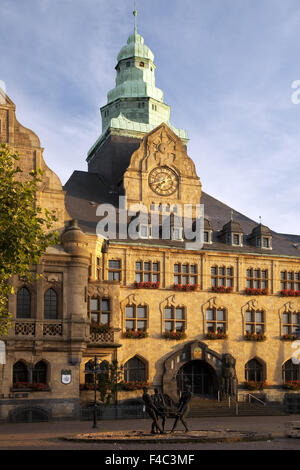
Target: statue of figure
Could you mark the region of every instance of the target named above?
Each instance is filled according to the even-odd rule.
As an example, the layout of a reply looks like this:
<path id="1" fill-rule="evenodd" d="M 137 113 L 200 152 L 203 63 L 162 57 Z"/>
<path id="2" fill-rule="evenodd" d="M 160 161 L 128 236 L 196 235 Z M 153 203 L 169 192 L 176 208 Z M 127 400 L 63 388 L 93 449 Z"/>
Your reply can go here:
<path id="1" fill-rule="evenodd" d="M 179 401 L 176 413 L 177 415 L 175 419 L 173 427 L 171 431 L 172 432 L 174 431 L 177 425 L 178 420 L 180 420 L 184 426 L 185 428 L 185 432 L 188 432 L 188 428 L 186 423 L 184 419 L 187 415 L 190 409 L 189 403 L 192 397 L 191 388 L 188 384 L 186 387 L 183 392 Z"/>
<path id="2" fill-rule="evenodd" d="M 236 361 L 231 354 L 223 354 L 222 379 L 222 392 L 225 397 L 231 396 L 236 397 L 237 387 L 237 378 L 236 374 L 235 365 Z"/>
<path id="3" fill-rule="evenodd" d="M 142 397 L 145 404 L 146 410 L 152 420 L 151 433 L 154 434 L 158 432 L 159 431 L 160 433 L 164 433 L 163 429 L 159 426 L 158 419 L 159 412 L 152 400 L 150 394 L 149 396 L 147 387 L 143 387 L 143 395 Z"/>
<path id="4" fill-rule="evenodd" d="M 159 391 L 155 387 L 154 391 L 154 395 L 151 396 L 153 403 L 157 410 L 157 415 L 161 417 L 162 419 L 162 429 L 164 432 L 166 417 L 167 411 L 168 411 L 163 394 L 158 392 Z"/>

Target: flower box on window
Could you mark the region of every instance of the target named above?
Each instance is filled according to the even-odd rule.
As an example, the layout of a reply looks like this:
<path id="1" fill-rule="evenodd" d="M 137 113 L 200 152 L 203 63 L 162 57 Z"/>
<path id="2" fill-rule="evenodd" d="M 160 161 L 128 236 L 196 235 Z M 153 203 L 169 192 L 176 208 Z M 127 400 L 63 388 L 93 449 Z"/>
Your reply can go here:
<path id="1" fill-rule="evenodd" d="M 18 382 L 14 383 L 11 390 L 13 391 L 18 390 L 38 391 L 49 391 L 50 389 L 48 385 L 43 383 L 35 383 L 21 382 Z"/>
<path id="2" fill-rule="evenodd" d="M 182 331 L 174 331 L 170 332 L 165 332 L 164 331 L 163 336 L 165 339 L 178 340 L 184 339 L 186 338 L 186 334 Z"/>
<path id="3" fill-rule="evenodd" d="M 145 282 L 139 282 L 135 281 L 134 286 L 134 287 L 138 289 L 141 288 L 158 289 L 160 287 L 160 283 L 158 282 L 149 282 L 151 281 Z"/>
<path id="4" fill-rule="evenodd" d="M 112 331 L 112 329 L 109 325 L 105 324 L 99 324 L 95 322 L 91 322 L 90 328 L 90 332 L 93 333 L 108 333 Z"/>
<path id="5" fill-rule="evenodd" d="M 148 332 L 147 332 L 143 330 L 128 330 L 124 333 L 124 337 L 132 339 L 137 339 L 146 338 L 149 336 Z"/>
<path id="6" fill-rule="evenodd" d="M 283 388 L 290 390 L 300 390 L 300 381 L 296 381 L 297 380 L 293 381 L 287 381 L 283 384 Z"/>
<path id="7" fill-rule="evenodd" d="M 246 295 L 269 295 L 269 290 L 266 288 L 260 289 L 262 288 L 246 288 L 245 291 Z"/>
<path id="8" fill-rule="evenodd" d="M 94 382 L 92 383 L 80 384 L 80 391 L 84 391 L 86 390 L 88 391 L 92 390 L 92 392 L 95 388 L 95 386 Z M 97 382 L 96 384 L 96 390 L 100 389 L 99 388 L 99 386 Z"/>
<path id="9" fill-rule="evenodd" d="M 231 286 L 227 287 L 223 286 L 219 286 L 219 287 L 214 286 L 213 288 L 212 286 L 212 291 L 218 293 L 232 293 L 233 291 L 233 287 Z"/>
<path id="10" fill-rule="evenodd" d="M 178 284 L 174 283 L 173 288 L 174 290 L 181 291 L 197 291 L 199 287 L 199 285 L 197 284 Z"/>
<path id="11" fill-rule="evenodd" d="M 144 388 L 142 387 L 147 387 L 149 386 L 148 382 L 144 381 L 144 382 L 135 381 L 137 382 L 122 382 L 118 384 L 120 389 L 124 391 L 129 391 L 140 390 Z"/>
<path id="12" fill-rule="evenodd" d="M 209 340 L 213 340 L 224 339 L 228 338 L 228 335 L 224 332 L 208 332 L 207 334 L 206 332 L 205 338 Z"/>
<path id="13" fill-rule="evenodd" d="M 300 291 L 298 290 L 288 289 L 284 289 L 280 291 L 280 295 L 284 297 L 293 297 L 300 296 Z"/>
<path id="14" fill-rule="evenodd" d="M 267 340 L 265 334 L 261 333 L 252 333 L 246 332 L 244 339 L 250 341 L 255 341 L 259 342 Z"/>
<path id="15" fill-rule="evenodd" d="M 245 388 L 247 388 L 249 390 L 264 390 L 262 389 L 267 388 L 268 385 L 266 381 L 246 381 L 245 383 L 244 381 Z"/>
<path id="16" fill-rule="evenodd" d="M 285 334 L 283 335 L 282 335 L 281 339 L 285 341 L 293 341 L 297 339 L 297 337 L 295 335 L 291 334 Z"/>

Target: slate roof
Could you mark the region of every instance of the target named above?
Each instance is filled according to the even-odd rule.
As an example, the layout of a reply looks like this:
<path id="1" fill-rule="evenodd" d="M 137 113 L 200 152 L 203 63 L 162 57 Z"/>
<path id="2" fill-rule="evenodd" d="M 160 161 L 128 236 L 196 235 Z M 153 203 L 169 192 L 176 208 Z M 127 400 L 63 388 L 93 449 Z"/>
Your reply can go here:
<path id="1" fill-rule="evenodd" d="M 232 208 L 202 191 L 201 204 L 204 204 L 204 216 L 212 226 L 213 232 L 213 244 L 204 244 L 203 249 L 209 251 L 218 251 L 256 254 L 267 255 L 279 255 L 300 258 L 300 251 L 296 248 L 300 241 L 300 235 L 289 235 L 277 233 L 271 230 L 273 250 L 258 248 L 250 243 L 249 239 L 252 232 L 259 224 L 246 216 L 234 210 L 234 221 L 241 227 L 243 234 L 243 246 L 232 246 L 220 241 L 219 235 L 225 224 L 227 224 L 230 220 Z M 64 187 L 66 194 L 66 207 L 71 217 L 78 220 L 80 228 L 86 233 L 96 234 L 96 226 L 100 219 L 96 214 L 96 208 L 101 203 L 111 204 L 118 208 L 118 195 L 112 190 L 107 182 L 100 175 L 93 173 L 81 171 L 74 171 L 72 175 Z M 127 240 L 131 243 L 180 247 L 184 248 L 185 242 L 170 240 L 138 239 L 140 240 Z"/>

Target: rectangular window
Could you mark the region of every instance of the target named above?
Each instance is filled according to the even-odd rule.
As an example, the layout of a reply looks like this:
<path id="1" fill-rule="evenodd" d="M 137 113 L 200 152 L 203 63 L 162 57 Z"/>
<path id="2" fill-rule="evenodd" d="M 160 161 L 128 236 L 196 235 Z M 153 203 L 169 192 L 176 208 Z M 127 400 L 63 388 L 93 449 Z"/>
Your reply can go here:
<path id="1" fill-rule="evenodd" d="M 173 332 L 179 331 L 184 332 L 186 328 L 186 317 L 185 308 L 183 307 L 176 307 L 176 308 L 172 306 L 173 307 L 166 307 L 164 310 L 164 319 L 165 331 L 168 332 L 174 331 Z"/>
<path id="2" fill-rule="evenodd" d="M 148 322 L 147 313 L 147 307 L 145 306 L 128 305 L 125 309 L 125 327 L 127 331 L 130 330 L 134 330 L 136 331 L 141 330 L 146 331 L 147 329 L 147 320 Z"/>
<path id="3" fill-rule="evenodd" d="M 233 287 L 234 283 L 233 277 L 234 273 L 232 266 L 227 268 L 223 267 L 213 266 L 211 269 L 211 286 L 214 287 Z"/>
<path id="4" fill-rule="evenodd" d="M 121 281 L 121 260 L 109 260 L 108 265 L 108 280 L 113 281 Z"/>
<path id="5" fill-rule="evenodd" d="M 233 234 L 233 244 L 236 245 L 240 245 L 240 235 L 236 234 Z"/>
<path id="6" fill-rule="evenodd" d="M 287 312 L 282 315 L 282 330 L 284 335 L 287 335 L 295 333 L 296 328 L 300 325 L 300 314 L 299 312 L 295 313 Z"/>
<path id="7" fill-rule="evenodd" d="M 139 261 L 137 263 L 136 261 L 135 277 L 135 281 L 138 282 L 151 282 L 155 283 L 160 282 L 160 263 L 156 261 L 154 262 L 146 261 L 148 262 Z"/>
<path id="8" fill-rule="evenodd" d="M 300 290 L 300 281 L 299 283 L 300 276 L 300 272 L 296 272 L 292 271 L 291 272 L 283 271 L 280 274 L 281 283 L 280 284 L 281 290 L 296 290 L 294 291 Z"/>
<path id="9" fill-rule="evenodd" d="M 111 316 L 110 299 L 98 297 L 94 297 L 96 298 L 90 298 L 89 301 L 89 315 L 92 322 L 94 322 L 98 324 L 109 325 L 111 320 Z"/>
<path id="10" fill-rule="evenodd" d="M 206 312 L 206 332 L 209 333 L 226 333 L 227 327 L 226 311 L 223 309 L 217 309 L 213 308 L 215 309 L 207 309 Z"/>
<path id="11" fill-rule="evenodd" d="M 263 311 L 247 311 L 245 317 L 245 329 L 247 333 L 255 334 L 263 334 L 265 330 L 265 326 L 264 313 Z"/>
<path id="12" fill-rule="evenodd" d="M 267 289 L 269 285 L 269 277 L 268 270 L 264 269 L 258 269 L 248 268 L 246 272 L 246 287 L 248 288 Z"/>
<path id="13" fill-rule="evenodd" d="M 174 284 L 184 285 L 189 284 L 193 285 L 198 284 L 198 268 L 196 264 L 181 263 L 178 263 L 174 264 Z"/>

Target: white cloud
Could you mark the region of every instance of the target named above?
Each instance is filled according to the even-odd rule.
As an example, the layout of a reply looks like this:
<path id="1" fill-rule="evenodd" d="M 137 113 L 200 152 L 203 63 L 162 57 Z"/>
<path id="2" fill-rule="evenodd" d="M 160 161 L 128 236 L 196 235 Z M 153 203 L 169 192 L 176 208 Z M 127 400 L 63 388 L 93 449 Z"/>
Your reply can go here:
<path id="1" fill-rule="evenodd" d="M 138 0 L 138 28 L 155 54 L 157 84 L 165 93 L 165 100 L 171 107 L 171 122 L 178 127 L 186 128 L 191 139 L 187 153 L 195 160 L 204 190 L 255 220 L 261 215 L 264 223 L 281 232 L 300 233 L 299 182 L 300 161 L 298 144 L 300 108 L 291 103 L 291 83 L 300 77 L 297 58 L 299 54 L 298 37 L 300 14 L 297 0 L 235 0 L 202 2 L 173 0 L 153 0 L 149 2 Z M 116 58 L 133 27 L 132 3 L 115 0 L 38 0 L 14 1 L 2 0 L 0 40 L 1 68 L 0 79 L 6 82 L 8 94 L 17 105 L 17 116 L 21 123 L 35 131 L 41 139 L 47 164 L 56 172 L 64 183 L 75 169 L 86 170 L 86 153 L 101 133 L 99 107 L 105 105 L 107 92 L 114 87 Z"/>

